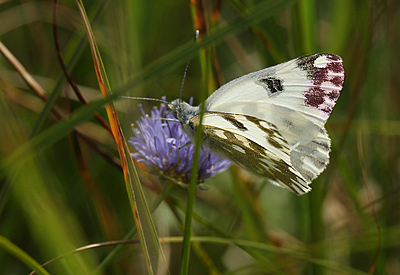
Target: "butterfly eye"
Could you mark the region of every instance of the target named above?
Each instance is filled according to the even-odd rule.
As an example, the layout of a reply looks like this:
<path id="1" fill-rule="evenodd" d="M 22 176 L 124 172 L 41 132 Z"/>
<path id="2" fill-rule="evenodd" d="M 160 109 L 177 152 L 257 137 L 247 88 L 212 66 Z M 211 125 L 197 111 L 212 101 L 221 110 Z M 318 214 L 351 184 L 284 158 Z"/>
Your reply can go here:
<path id="1" fill-rule="evenodd" d="M 172 112 L 172 115 L 176 118 L 177 118 L 177 114 L 178 104 L 177 105 L 176 100 L 174 100 L 174 101 L 170 103 L 167 105 L 169 110 L 173 111 Z"/>

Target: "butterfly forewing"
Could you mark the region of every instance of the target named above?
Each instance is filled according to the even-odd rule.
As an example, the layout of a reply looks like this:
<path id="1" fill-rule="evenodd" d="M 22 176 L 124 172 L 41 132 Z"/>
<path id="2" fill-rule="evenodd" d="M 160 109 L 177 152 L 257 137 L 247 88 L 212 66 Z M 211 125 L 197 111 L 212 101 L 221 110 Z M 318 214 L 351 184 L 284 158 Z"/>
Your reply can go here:
<path id="1" fill-rule="evenodd" d="M 309 56 L 301 57 L 278 65 L 245 75 L 224 85 L 210 96 L 206 102 L 206 110 L 240 114 L 248 114 L 272 123 L 277 126 L 290 144 L 294 144 L 298 142 L 309 142 L 319 131 L 324 125 L 335 103 L 343 84 L 344 72 L 340 57 L 330 54 L 316 54 Z"/>

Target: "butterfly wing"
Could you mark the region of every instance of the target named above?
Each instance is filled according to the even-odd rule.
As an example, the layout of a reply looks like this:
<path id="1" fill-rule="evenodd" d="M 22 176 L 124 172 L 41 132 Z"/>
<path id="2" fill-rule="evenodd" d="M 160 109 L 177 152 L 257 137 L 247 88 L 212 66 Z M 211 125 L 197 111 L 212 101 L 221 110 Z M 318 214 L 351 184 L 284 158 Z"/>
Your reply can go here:
<path id="1" fill-rule="evenodd" d="M 206 145 L 245 168 L 259 175 L 269 177 L 273 182 L 290 189 L 299 195 L 311 190 L 308 186 L 325 168 L 329 161 L 330 140 L 324 127 L 325 123 L 329 116 L 342 88 L 344 80 L 344 71 L 341 58 L 332 54 L 316 54 L 302 57 L 240 77 L 224 85 L 210 96 L 205 103 L 206 111 L 203 122 Z M 192 121 L 196 125 L 197 116 L 193 116 Z M 243 153 L 241 157 L 235 155 L 239 152 Z M 218 144 L 219 148 L 215 148 L 213 144 Z M 279 144 L 281 148 L 273 145 Z"/>
<path id="2" fill-rule="evenodd" d="M 271 182 L 282 187 L 285 187 L 297 194 L 304 194 L 311 190 L 305 177 L 292 165 L 291 156 L 291 148 L 287 142 L 280 133 L 276 126 L 270 123 L 251 116 L 216 112 L 206 112 L 203 117 L 203 143 L 212 150 L 224 157 L 231 160 L 241 167 L 257 175 L 264 177 L 269 178 Z M 190 124 L 198 125 L 199 121 L 199 114 L 190 119 Z"/>

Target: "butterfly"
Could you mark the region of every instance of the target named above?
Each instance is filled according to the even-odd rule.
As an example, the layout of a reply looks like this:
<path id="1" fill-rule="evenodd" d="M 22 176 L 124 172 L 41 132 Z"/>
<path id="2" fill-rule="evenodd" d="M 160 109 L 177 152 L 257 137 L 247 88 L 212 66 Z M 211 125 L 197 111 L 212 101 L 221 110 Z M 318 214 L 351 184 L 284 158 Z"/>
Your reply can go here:
<path id="1" fill-rule="evenodd" d="M 337 55 L 325 53 L 320 53 L 301 57 L 239 77 L 222 86 L 211 95 L 204 103 L 204 113 L 202 123 L 203 145 L 253 174 L 269 179 L 272 183 L 290 190 L 299 195 L 307 193 L 311 190 L 310 184 L 326 167 L 329 161 L 330 139 L 324 126 L 338 98 L 344 82 L 344 70 L 341 58 Z M 178 98 L 167 105 L 177 119 L 184 131 L 193 141 L 196 130 L 200 123 L 200 106 L 192 106 Z"/>

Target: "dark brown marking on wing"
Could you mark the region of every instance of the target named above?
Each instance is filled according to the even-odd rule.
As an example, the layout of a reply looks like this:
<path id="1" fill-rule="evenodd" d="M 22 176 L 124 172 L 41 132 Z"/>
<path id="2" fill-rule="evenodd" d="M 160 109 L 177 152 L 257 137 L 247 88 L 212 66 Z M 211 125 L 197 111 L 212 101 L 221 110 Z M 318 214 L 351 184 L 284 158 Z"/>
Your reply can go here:
<path id="1" fill-rule="evenodd" d="M 226 113 L 221 113 L 221 117 L 225 119 L 225 120 L 229 122 L 238 129 L 244 131 L 248 131 L 248 130 L 244 125 L 244 124 L 237 120 L 235 118 L 232 114 Z"/>

